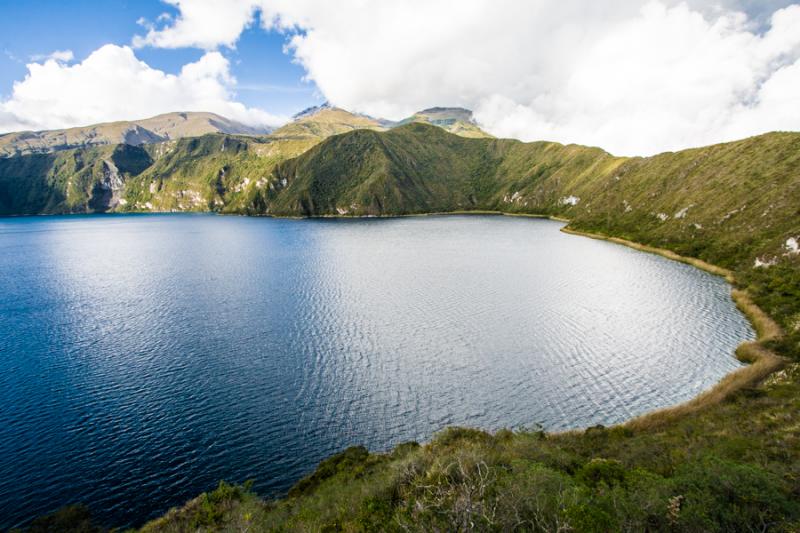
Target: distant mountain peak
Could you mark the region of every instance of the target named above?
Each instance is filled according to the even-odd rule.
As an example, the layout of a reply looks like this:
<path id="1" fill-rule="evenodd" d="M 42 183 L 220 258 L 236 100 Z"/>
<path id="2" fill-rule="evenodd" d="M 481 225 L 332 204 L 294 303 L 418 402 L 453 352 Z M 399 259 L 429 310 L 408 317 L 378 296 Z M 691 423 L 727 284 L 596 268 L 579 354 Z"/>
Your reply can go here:
<path id="1" fill-rule="evenodd" d="M 446 107 L 438 106 L 425 109 L 416 113 L 415 115 L 427 118 L 430 122 L 437 121 L 460 121 L 468 124 L 477 125 L 471 110 L 460 107 Z"/>
<path id="2" fill-rule="evenodd" d="M 447 113 L 452 114 L 457 114 L 472 115 L 472 111 L 469 109 L 460 107 L 436 106 L 429 108 L 425 109 L 419 112 L 421 114 Z"/>
<path id="3" fill-rule="evenodd" d="M 305 109 L 295 114 L 292 118 L 296 120 L 312 116 L 324 110 L 334 109 L 334 107 L 329 101 L 325 101 L 323 104 L 312 106 Z"/>
<path id="4" fill-rule="evenodd" d="M 474 118 L 471 110 L 460 107 L 449 107 L 437 106 L 422 110 L 405 119 L 398 122 L 394 125 L 401 125 L 413 122 L 423 122 L 440 127 L 451 133 L 465 137 L 481 138 L 492 137 L 491 135 L 481 130 L 477 122 Z"/>

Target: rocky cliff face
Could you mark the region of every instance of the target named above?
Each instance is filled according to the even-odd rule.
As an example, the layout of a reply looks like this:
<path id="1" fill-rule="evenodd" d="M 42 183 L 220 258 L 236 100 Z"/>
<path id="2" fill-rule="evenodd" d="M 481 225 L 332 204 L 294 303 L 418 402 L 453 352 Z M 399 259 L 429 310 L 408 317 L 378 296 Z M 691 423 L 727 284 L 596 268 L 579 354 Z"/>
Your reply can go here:
<path id="1" fill-rule="evenodd" d="M 90 209 L 96 212 L 104 212 L 121 205 L 125 206 L 128 202 L 120 197 L 124 189 L 124 180 L 115 164 L 109 159 L 105 159 L 101 161 L 102 176 L 95 184 L 92 189 L 91 197 L 88 203 Z"/>

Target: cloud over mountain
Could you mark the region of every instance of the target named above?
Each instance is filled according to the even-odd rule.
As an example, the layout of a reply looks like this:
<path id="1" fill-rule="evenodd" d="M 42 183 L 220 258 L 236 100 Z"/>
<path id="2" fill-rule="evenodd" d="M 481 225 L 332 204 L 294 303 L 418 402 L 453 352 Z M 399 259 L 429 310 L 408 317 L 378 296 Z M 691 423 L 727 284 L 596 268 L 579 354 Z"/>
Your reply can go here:
<path id="1" fill-rule="evenodd" d="M 107 121 L 139 119 L 172 111 L 207 111 L 214 112 L 249 125 L 272 125 L 280 123 L 282 119 L 260 110 L 248 108 L 234 99 L 235 78 L 230 74 L 228 60 L 218 51 L 207 52 L 198 61 L 185 64 L 178 74 L 169 74 L 151 67 L 136 57 L 133 50 L 127 46 L 106 45 L 96 50 L 81 62 L 70 64 L 71 54 L 59 52 L 40 62 L 27 64 L 28 74 L 23 80 L 15 83 L 10 98 L 0 102 L 0 132 L 20 130 L 63 128 Z"/>
<path id="2" fill-rule="evenodd" d="M 770 130 L 800 130 L 800 4 L 784 0 L 620 0 L 609 4 L 574 0 L 466 0 L 456 3 L 445 0 L 409 0 L 403 3 L 361 0 L 230 0 L 164 0 L 173 9 L 150 22 L 142 20 L 143 34 L 132 37 L 132 46 L 105 45 L 77 63 L 67 49 L 34 59 L 28 66 L 28 74 L 0 104 L 0 131 L 65 127 L 101 121 L 138 118 L 178 110 L 208 110 L 251 125 L 278 124 L 281 118 L 237 101 L 236 84 L 228 58 L 245 29 L 256 27 L 286 34 L 286 53 L 301 66 L 323 96 L 339 107 L 395 120 L 436 105 L 470 107 L 483 128 L 494 135 L 597 145 L 621 155 L 644 155 L 738 138 Z M 205 55 L 172 74 L 149 66 L 136 57 L 136 47 L 201 48 Z"/>
<path id="3" fill-rule="evenodd" d="M 168 0 L 180 11 L 176 18 L 134 40 L 137 45 L 210 48 L 235 45 L 239 33 L 258 21 L 265 29 L 289 31 L 287 49 L 329 100 L 342 107 L 396 119 L 431 105 L 455 105 L 473 108 L 480 123 L 495 135 L 600 145 L 619 154 L 643 154 L 724 140 L 774 129 L 800 129 L 800 13 L 800 6 L 777 1 L 688 2 L 624 0 L 602 4 L 574 0 L 517 2 L 512 0 L 467 0 L 456 4 L 444 0 L 392 2 L 297 0 L 239 0 L 233 4 L 194 0 Z"/>

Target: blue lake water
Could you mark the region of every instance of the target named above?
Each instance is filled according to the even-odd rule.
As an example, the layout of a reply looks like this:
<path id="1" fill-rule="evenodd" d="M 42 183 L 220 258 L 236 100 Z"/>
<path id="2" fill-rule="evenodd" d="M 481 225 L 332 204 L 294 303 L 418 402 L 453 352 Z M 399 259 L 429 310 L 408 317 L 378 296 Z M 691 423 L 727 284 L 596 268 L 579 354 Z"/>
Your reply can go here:
<path id="1" fill-rule="evenodd" d="M 732 302 L 726 282 L 689 266 L 605 242 L 564 234 L 553 221 L 487 216 L 466 216 L 355 220 L 286 220 L 198 215 L 135 215 L 48 217 L 0 219 L 0 530 L 71 503 L 84 501 L 106 526 L 136 525 L 215 486 L 220 478 L 237 483 L 252 478 L 260 495 L 278 496 L 325 457 L 355 443 L 380 451 L 407 440 L 425 441 L 447 425 L 468 425 L 488 429 L 542 425 L 553 430 L 619 422 L 646 411 L 688 400 L 740 365 L 732 355 L 736 345 L 754 334 Z"/>

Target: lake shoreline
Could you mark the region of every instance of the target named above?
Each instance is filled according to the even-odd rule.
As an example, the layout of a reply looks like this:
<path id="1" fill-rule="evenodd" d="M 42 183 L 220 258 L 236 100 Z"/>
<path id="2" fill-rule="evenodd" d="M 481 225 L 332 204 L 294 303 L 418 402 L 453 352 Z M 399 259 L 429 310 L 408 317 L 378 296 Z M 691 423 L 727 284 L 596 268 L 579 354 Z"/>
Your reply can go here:
<path id="1" fill-rule="evenodd" d="M 721 402 L 742 389 L 756 386 L 771 374 L 784 368 L 787 363 L 786 359 L 777 355 L 765 345 L 769 342 L 780 339 L 783 335 L 781 327 L 759 307 L 754 302 L 746 290 L 737 289 L 735 276 L 732 271 L 696 258 L 680 255 L 670 250 L 649 246 L 622 238 L 572 229 L 566 226 L 560 230 L 568 234 L 616 243 L 640 251 L 657 255 L 693 266 L 707 272 L 724 278 L 731 286 L 731 297 L 737 307 L 746 317 L 756 332 L 757 340 L 744 342 L 737 347 L 734 356 L 746 365 L 725 375 L 716 385 L 685 402 L 652 411 L 635 417 L 617 426 L 635 429 L 641 429 L 657 427 Z"/>

